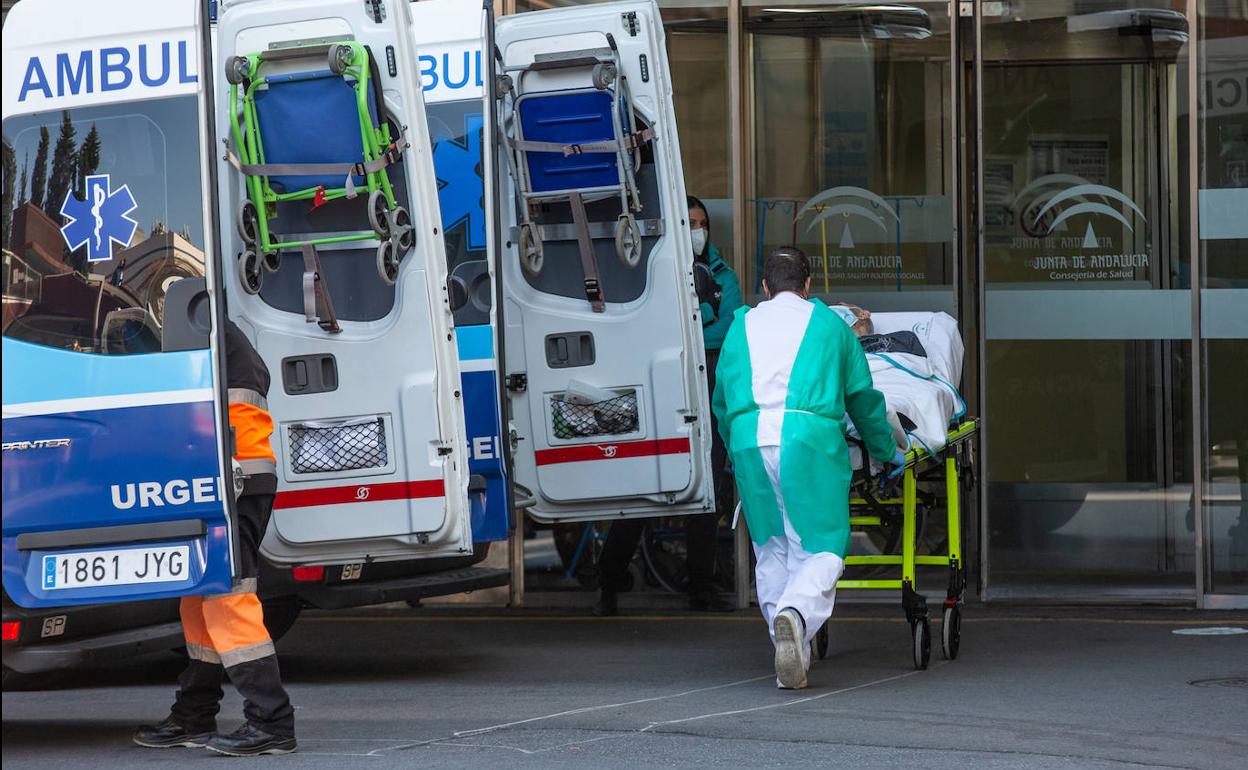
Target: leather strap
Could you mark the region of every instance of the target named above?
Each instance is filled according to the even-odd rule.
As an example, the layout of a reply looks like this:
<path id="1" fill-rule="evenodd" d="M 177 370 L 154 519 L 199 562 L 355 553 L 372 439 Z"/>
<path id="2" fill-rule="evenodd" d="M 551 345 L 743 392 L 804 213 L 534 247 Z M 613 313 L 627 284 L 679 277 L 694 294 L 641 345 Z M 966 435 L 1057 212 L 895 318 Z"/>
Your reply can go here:
<path id="1" fill-rule="evenodd" d="M 605 312 L 605 298 L 588 225 L 588 219 L 582 194 L 574 191 L 569 196 L 583 272 L 586 297 L 595 313 Z"/>

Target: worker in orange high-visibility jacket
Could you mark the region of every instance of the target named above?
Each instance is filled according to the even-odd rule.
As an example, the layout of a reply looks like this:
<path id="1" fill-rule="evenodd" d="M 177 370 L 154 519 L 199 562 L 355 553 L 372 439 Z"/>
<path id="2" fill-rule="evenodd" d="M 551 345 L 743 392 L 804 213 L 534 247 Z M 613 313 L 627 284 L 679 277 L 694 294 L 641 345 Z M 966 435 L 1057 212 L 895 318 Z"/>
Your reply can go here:
<path id="1" fill-rule="evenodd" d="M 179 680 L 179 689 L 170 716 L 157 725 L 138 728 L 133 742 L 144 747 L 203 747 L 232 756 L 289 753 L 296 748 L 292 707 L 281 681 L 274 645 L 264 624 L 262 606 L 256 593 L 259 570 L 259 548 L 272 510 L 277 486 L 276 460 L 269 440 L 274 427 L 265 402 L 271 379 L 266 365 L 239 328 L 227 320 L 226 335 L 226 377 L 229 400 L 229 422 L 234 434 L 235 457 L 244 480 L 241 495 L 237 498 L 239 557 L 233 590 L 227 594 L 182 597 L 180 610 L 189 663 Z M 244 698 L 245 723 L 231 734 L 217 733 L 216 723 L 226 675 Z"/>

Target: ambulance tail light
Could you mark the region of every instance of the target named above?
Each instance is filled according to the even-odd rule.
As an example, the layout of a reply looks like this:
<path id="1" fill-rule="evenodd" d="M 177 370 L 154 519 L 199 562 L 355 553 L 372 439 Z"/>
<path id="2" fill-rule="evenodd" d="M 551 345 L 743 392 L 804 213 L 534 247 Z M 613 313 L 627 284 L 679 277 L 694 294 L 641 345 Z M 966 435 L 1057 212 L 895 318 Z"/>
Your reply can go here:
<path id="1" fill-rule="evenodd" d="M 4 621 L 2 629 L 2 637 L 4 642 L 17 641 L 20 635 L 21 621 Z"/>
<path id="2" fill-rule="evenodd" d="M 323 580 L 325 573 L 325 567 L 321 565 L 315 566 L 297 566 L 292 569 L 292 575 L 295 581 L 302 582 L 319 582 Z"/>

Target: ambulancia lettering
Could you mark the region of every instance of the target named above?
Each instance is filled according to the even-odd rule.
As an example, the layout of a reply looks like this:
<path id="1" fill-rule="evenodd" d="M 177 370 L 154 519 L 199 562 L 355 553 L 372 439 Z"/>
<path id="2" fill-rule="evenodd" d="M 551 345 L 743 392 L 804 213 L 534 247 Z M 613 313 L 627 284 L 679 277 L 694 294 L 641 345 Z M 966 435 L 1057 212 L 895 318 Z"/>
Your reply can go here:
<path id="1" fill-rule="evenodd" d="M 125 510 L 137 507 L 142 508 L 186 505 L 193 502 L 198 503 L 216 502 L 218 498 L 216 493 L 217 483 L 212 476 L 187 480 L 175 479 L 164 482 L 152 481 L 129 483 L 122 485 L 115 484 L 111 486 L 111 497 L 113 506 L 118 509 Z"/>
<path id="2" fill-rule="evenodd" d="M 171 82 L 190 84 L 198 81 L 191 49 L 186 40 L 145 43 L 31 57 L 27 63 L 18 98 L 23 103 L 33 91 L 47 99 L 90 93 L 123 90 L 135 87 L 157 88 Z"/>

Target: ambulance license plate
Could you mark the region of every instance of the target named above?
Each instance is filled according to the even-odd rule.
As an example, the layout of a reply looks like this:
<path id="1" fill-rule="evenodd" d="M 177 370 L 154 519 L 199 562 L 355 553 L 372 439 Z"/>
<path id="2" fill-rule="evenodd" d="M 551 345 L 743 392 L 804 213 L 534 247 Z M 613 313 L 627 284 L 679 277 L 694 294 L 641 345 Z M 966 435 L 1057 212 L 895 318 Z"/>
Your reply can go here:
<path id="1" fill-rule="evenodd" d="M 179 545 L 43 555 L 43 589 L 49 590 L 182 581 L 189 578 L 189 545 Z"/>

